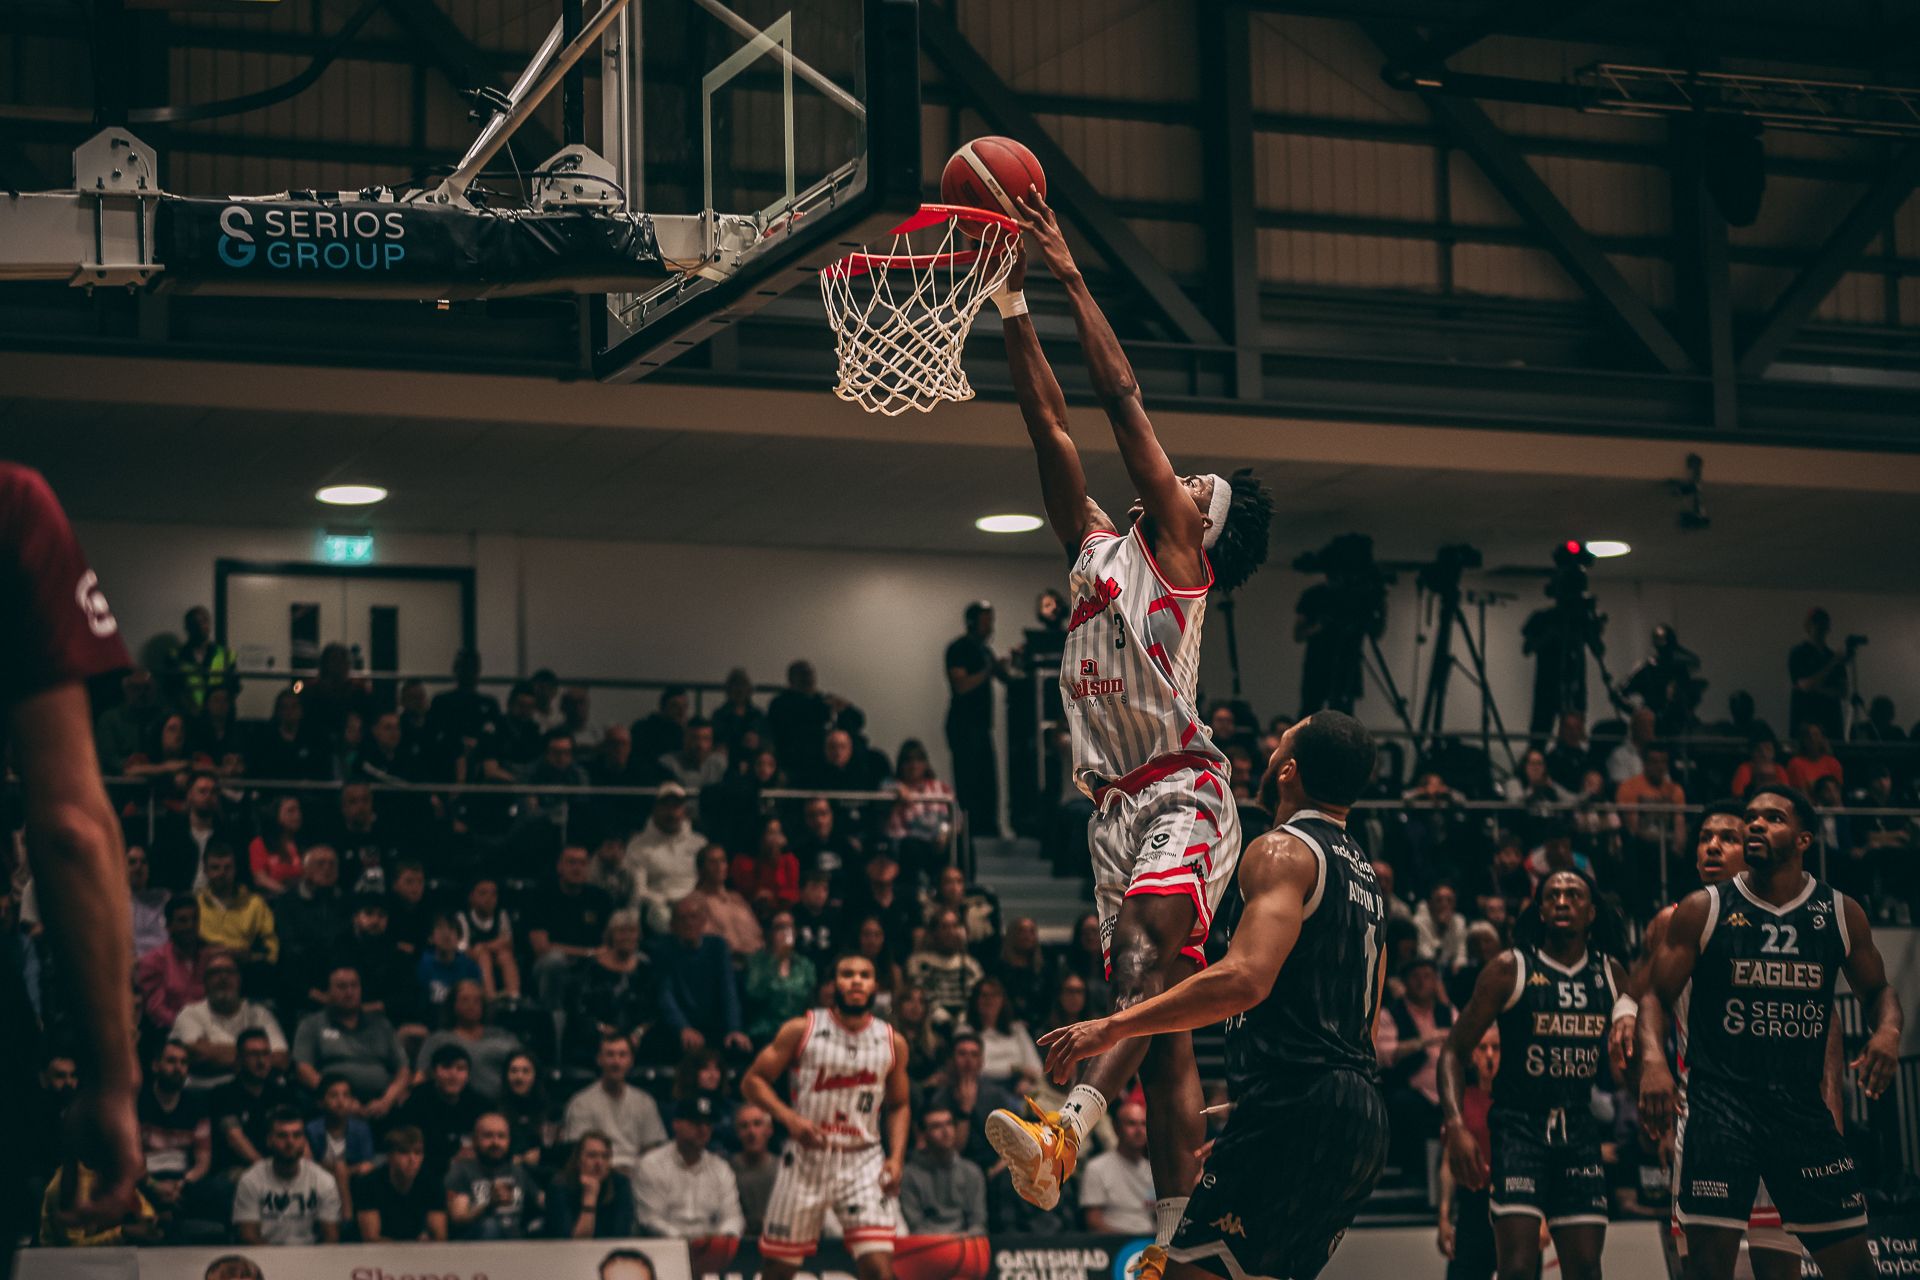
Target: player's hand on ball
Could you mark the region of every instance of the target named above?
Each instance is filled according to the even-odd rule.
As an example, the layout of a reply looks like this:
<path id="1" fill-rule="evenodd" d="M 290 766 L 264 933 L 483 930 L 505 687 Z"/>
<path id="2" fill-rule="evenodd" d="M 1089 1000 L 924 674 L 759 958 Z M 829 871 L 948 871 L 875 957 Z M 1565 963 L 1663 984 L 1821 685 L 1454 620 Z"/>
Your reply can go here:
<path id="1" fill-rule="evenodd" d="M 1037 1041 L 1040 1047 L 1047 1050 L 1046 1071 L 1057 1084 L 1065 1085 L 1070 1082 L 1070 1069 L 1075 1063 L 1098 1055 L 1117 1043 L 1119 1037 L 1114 1034 L 1108 1018 L 1076 1023 L 1047 1032 Z"/>
<path id="2" fill-rule="evenodd" d="M 803 1117 L 796 1115 L 789 1126 L 789 1137 L 803 1147 L 809 1149 L 819 1149 L 825 1146 L 825 1136 L 815 1123 Z"/>
<path id="3" fill-rule="evenodd" d="M 1036 188 L 1030 188 L 1025 194 L 1015 194 L 1014 201 L 1020 215 L 1019 224 L 1038 249 L 1049 270 L 1058 278 L 1067 279 L 1077 274 L 1078 269 L 1058 224 L 1056 216 Z"/>
<path id="4" fill-rule="evenodd" d="M 1446 1155 L 1456 1183 L 1471 1190 L 1480 1190 L 1488 1184 L 1488 1170 L 1477 1140 L 1464 1124 L 1456 1122 L 1447 1128 L 1445 1137 Z"/>
<path id="5" fill-rule="evenodd" d="M 1657 1140 L 1671 1129 L 1675 1106 L 1675 1082 L 1665 1062 L 1642 1062 L 1638 1107 L 1643 1128 L 1649 1137 Z"/>
<path id="6" fill-rule="evenodd" d="M 1893 1080 L 1896 1069 L 1899 1040 L 1897 1034 L 1889 1035 L 1890 1028 L 1884 1028 L 1870 1037 L 1860 1055 L 1850 1064 L 1850 1068 L 1856 1075 L 1866 1096 L 1874 1100 L 1879 1099 Z"/>

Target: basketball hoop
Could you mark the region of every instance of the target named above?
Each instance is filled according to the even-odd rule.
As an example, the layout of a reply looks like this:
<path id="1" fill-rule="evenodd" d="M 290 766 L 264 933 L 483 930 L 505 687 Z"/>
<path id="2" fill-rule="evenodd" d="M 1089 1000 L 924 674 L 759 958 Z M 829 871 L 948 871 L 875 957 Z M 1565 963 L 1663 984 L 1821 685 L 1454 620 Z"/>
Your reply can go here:
<path id="1" fill-rule="evenodd" d="M 1009 216 L 982 209 L 930 204 L 892 230 L 890 252 L 853 252 L 820 272 L 823 303 L 836 340 L 839 374 L 834 393 L 868 411 L 893 416 L 912 408 L 924 412 L 944 401 L 965 401 L 974 395 L 960 362 L 964 341 L 980 308 L 1005 281 L 1013 263 L 1019 228 Z"/>

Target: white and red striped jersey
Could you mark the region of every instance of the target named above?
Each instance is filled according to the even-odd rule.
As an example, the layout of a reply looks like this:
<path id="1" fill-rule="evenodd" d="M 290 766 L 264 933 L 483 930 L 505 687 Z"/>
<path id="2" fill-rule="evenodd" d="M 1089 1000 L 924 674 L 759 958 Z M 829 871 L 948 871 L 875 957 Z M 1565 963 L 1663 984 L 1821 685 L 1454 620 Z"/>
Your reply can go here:
<path id="1" fill-rule="evenodd" d="M 1087 795 L 1162 756 L 1185 752 L 1217 762 L 1224 777 L 1227 763 L 1199 718 L 1194 702 L 1207 593 L 1213 580 L 1210 565 L 1206 586 L 1174 588 L 1161 574 L 1138 523 L 1127 534 L 1096 530 L 1081 545 L 1068 578 L 1073 605 L 1063 654 L 1061 686 L 1072 739 L 1075 784 Z"/>
<path id="2" fill-rule="evenodd" d="M 859 1150 L 879 1145 L 886 1080 L 895 1060 L 892 1026 L 871 1016 L 861 1030 L 851 1030 L 832 1010 L 817 1007 L 807 1013 L 807 1027 L 791 1068 L 790 1105 L 794 1111 L 817 1126 L 831 1147 L 843 1150 Z"/>

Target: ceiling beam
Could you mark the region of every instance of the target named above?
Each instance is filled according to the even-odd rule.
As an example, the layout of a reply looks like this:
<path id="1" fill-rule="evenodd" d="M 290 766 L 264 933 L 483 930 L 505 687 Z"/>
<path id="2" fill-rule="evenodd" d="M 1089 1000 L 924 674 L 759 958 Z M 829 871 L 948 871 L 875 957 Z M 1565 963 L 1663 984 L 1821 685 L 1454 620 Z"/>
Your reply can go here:
<path id="1" fill-rule="evenodd" d="M 1699 119 L 1682 118 L 1672 122 L 1673 161 L 1669 180 L 1673 214 L 1676 311 L 1682 331 L 1698 365 L 1708 374 L 1708 417 L 1717 431 L 1730 432 L 1738 428 L 1738 365 L 1733 330 L 1727 221 L 1707 185 L 1705 173 L 1710 140 Z"/>
<path id="2" fill-rule="evenodd" d="M 1861 258 L 1874 239 L 1888 229 L 1890 222 L 1920 182 L 1920 144 L 1909 145 L 1899 152 L 1879 179 L 1864 193 L 1796 279 L 1778 298 L 1765 320 L 1740 357 L 1740 372 L 1747 377 L 1762 377 L 1847 271 L 1859 267 L 1873 271 L 1878 264 L 1862 263 Z"/>
<path id="3" fill-rule="evenodd" d="M 1180 336 L 1193 343 L 1220 344 L 1223 340 L 1218 331 L 1063 150 L 1041 127 L 1018 97 L 938 5 L 923 7 L 921 18 L 922 47 L 940 71 L 966 93 L 972 105 L 993 128 L 1030 146 L 1047 174 L 1050 201 L 1070 216 L 1111 268 L 1128 276 Z"/>
<path id="4" fill-rule="evenodd" d="M 1416 92 L 1431 114 L 1476 164 L 1507 203 L 1542 236 L 1543 243 L 1577 284 L 1599 303 L 1612 321 L 1645 355 L 1666 372 L 1683 373 L 1693 368 L 1689 355 L 1647 303 L 1613 265 L 1524 157 L 1475 103 L 1421 89 Z M 1403 38 L 1379 24 L 1362 24 L 1362 29 L 1391 61 Z"/>
<path id="5" fill-rule="evenodd" d="M 1209 292 L 1215 312 L 1236 348 L 1233 369 L 1234 392 L 1242 400 L 1257 400 L 1261 393 L 1261 314 L 1252 115 L 1251 32 L 1247 9 L 1232 0 L 1202 0 L 1196 7 L 1197 43 L 1201 64 L 1211 71 L 1202 77 L 1203 222 Z"/>

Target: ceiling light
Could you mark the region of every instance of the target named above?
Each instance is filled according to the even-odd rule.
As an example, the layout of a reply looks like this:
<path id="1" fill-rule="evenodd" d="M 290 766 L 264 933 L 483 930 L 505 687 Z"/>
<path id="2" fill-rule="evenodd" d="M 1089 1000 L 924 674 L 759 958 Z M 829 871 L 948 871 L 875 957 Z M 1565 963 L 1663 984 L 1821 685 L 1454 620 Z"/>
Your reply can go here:
<path id="1" fill-rule="evenodd" d="M 323 487 L 314 494 L 318 501 L 331 505 L 348 506 L 370 505 L 385 500 L 389 490 L 379 486 L 359 484 L 343 484 Z"/>
<path id="2" fill-rule="evenodd" d="M 976 528 L 984 532 L 1004 534 L 1010 534 L 1030 532 L 1041 528 L 1044 522 L 1040 517 L 1028 514 L 1016 514 L 1011 513 L 982 516 L 974 522 Z"/>
<path id="3" fill-rule="evenodd" d="M 1584 546 L 1594 557 L 1603 559 L 1624 556 L 1630 553 L 1631 547 L 1627 542 L 1615 540 L 1590 540 Z"/>

